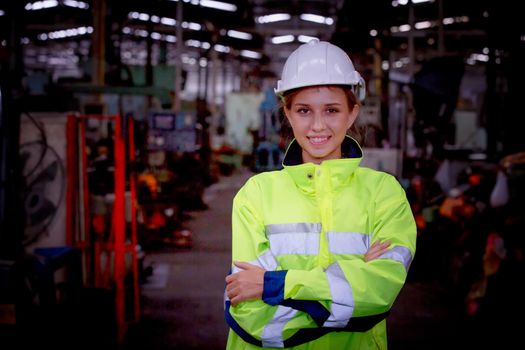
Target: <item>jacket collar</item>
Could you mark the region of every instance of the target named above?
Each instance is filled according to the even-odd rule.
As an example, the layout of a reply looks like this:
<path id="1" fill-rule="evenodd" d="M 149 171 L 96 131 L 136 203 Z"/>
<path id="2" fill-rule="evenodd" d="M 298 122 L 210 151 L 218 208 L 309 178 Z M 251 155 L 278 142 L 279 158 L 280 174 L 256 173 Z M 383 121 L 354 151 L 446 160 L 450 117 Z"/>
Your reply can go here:
<path id="1" fill-rule="evenodd" d="M 352 174 L 359 165 L 363 155 L 362 150 L 357 141 L 348 136 L 344 140 L 341 146 L 342 150 L 342 159 L 325 160 L 318 165 L 313 163 L 302 163 L 302 149 L 295 139 L 291 142 L 286 151 L 282 164 L 284 169 L 292 178 L 297 185 L 299 187 L 307 192 L 315 192 L 315 186 L 314 181 L 324 174 L 323 179 L 330 179 L 331 187 L 335 189 L 347 182 Z"/>

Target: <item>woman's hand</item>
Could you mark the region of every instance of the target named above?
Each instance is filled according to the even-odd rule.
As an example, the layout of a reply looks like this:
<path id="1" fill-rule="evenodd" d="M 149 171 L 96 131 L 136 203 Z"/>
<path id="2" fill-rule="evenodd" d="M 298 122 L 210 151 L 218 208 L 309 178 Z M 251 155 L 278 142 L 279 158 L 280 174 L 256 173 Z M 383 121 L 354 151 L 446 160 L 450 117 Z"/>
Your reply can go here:
<path id="1" fill-rule="evenodd" d="M 264 273 L 266 272 L 263 268 L 244 262 L 234 262 L 234 265 L 242 269 L 242 271 L 229 275 L 225 279 L 227 284 L 226 293 L 231 302 L 234 306 L 243 301 L 261 299 L 262 297 L 264 286 Z"/>
<path id="2" fill-rule="evenodd" d="M 382 242 L 378 241 L 375 241 L 370 247 L 364 256 L 364 261 L 367 262 L 373 260 L 377 258 L 388 251 L 391 243 L 390 241 L 386 241 Z"/>

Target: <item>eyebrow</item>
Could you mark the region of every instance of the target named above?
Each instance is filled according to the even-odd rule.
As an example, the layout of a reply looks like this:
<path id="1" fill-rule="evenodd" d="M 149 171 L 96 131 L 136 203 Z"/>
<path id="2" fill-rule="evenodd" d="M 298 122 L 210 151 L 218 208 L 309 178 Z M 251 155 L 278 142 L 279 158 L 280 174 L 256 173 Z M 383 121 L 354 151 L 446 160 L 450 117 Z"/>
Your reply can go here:
<path id="1" fill-rule="evenodd" d="M 336 102 L 332 102 L 334 103 L 328 103 L 323 106 L 340 106 L 343 104 Z M 308 106 L 309 108 L 310 104 L 304 103 L 303 103 L 293 103 L 293 106 Z"/>

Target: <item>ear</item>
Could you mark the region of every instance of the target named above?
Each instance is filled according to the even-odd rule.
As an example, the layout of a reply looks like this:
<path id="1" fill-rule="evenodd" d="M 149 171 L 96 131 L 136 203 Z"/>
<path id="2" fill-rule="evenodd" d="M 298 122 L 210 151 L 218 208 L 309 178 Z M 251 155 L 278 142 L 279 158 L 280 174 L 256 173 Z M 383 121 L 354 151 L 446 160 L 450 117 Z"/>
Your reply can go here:
<path id="1" fill-rule="evenodd" d="M 348 120 L 347 131 L 353 125 L 356 120 L 360 110 L 360 108 L 359 104 L 355 104 L 353 110 L 350 112 Z"/>

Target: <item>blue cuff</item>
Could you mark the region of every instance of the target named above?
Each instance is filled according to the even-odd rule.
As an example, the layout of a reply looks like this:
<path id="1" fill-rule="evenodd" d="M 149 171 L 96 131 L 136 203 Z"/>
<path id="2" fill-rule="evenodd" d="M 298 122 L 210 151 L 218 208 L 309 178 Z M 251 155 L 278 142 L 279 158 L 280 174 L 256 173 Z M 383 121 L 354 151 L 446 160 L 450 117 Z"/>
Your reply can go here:
<path id="1" fill-rule="evenodd" d="M 264 275 L 264 283 L 262 299 L 264 302 L 270 305 L 277 305 L 281 303 L 284 299 L 284 291 L 285 277 L 288 271 L 286 270 L 279 271 L 266 271 Z"/>
<path id="2" fill-rule="evenodd" d="M 322 304 L 317 301 L 287 299 L 280 303 L 281 305 L 290 307 L 297 310 L 302 311 L 309 314 L 316 323 L 318 327 L 321 327 L 324 323 L 329 317 L 330 313 Z"/>

